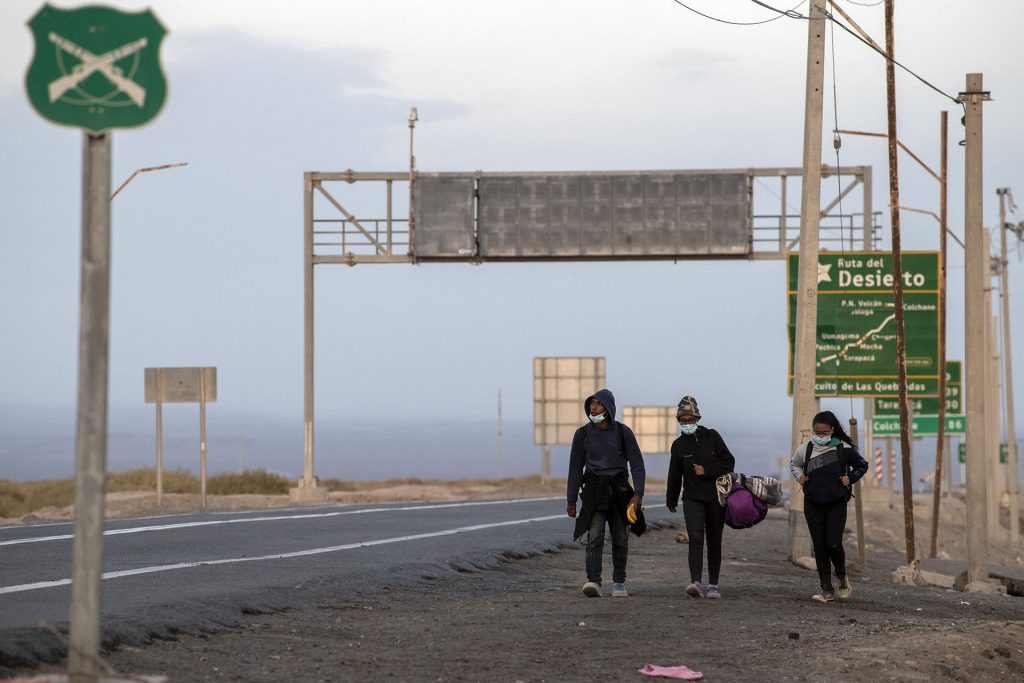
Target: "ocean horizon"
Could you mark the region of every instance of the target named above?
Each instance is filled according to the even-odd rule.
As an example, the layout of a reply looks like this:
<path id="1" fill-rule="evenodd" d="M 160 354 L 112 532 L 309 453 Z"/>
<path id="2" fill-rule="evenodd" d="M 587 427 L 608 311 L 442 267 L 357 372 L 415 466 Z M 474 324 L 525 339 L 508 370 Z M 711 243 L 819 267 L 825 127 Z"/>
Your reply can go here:
<path id="1" fill-rule="evenodd" d="M 315 435 L 315 476 L 348 480 L 378 480 L 394 478 L 444 479 L 517 477 L 541 474 L 541 447 L 534 444 L 532 422 L 525 420 L 503 420 L 499 437 L 497 420 L 441 418 L 415 421 L 370 419 L 332 420 L 320 418 Z M 207 467 L 210 475 L 260 469 L 297 480 L 303 473 L 303 421 L 256 415 L 224 415 L 215 410 L 207 410 Z M 0 479 L 19 481 L 68 478 L 74 475 L 74 420 L 71 410 L 5 410 L 0 422 Z M 790 457 L 787 431 L 709 424 L 718 429 L 737 460 L 736 470 L 745 474 L 789 476 L 780 459 Z M 156 450 L 155 416 L 152 411 L 141 411 L 112 421 L 108 433 L 107 470 L 113 472 L 155 466 Z M 182 469 L 198 475 L 200 458 L 198 407 L 177 406 L 164 411 L 164 470 Z M 931 488 L 921 478 L 934 467 L 935 439 L 918 439 L 913 444 L 913 471 L 916 490 Z M 667 475 L 669 454 L 644 453 L 647 477 L 662 480 Z M 552 476 L 557 479 L 566 476 L 570 447 L 551 446 Z M 953 484 L 963 483 L 962 466 L 953 464 Z"/>

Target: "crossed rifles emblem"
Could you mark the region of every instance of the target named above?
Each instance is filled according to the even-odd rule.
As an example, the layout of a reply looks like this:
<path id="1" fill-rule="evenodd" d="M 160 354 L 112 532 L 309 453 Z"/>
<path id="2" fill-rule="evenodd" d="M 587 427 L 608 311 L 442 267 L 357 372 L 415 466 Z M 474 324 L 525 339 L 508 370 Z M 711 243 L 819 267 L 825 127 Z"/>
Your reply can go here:
<path id="1" fill-rule="evenodd" d="M 65 74 L 49 83 L 48 90 L 50 102 L 54 102 L 87 78 L 97 71 L 106 77 L 119 91 L 124 92 L 139 108 L 143 107 L 146 95 L 146 89 L 124 75 L 123 71 L 114 63 L 137 52 L 147 46 L 148 40 L 143 37 L 101 55 L 97 55 L 50 31 L 48 39 L 60 49 L 81 61 L 72 68 L 71 73 Z"/>

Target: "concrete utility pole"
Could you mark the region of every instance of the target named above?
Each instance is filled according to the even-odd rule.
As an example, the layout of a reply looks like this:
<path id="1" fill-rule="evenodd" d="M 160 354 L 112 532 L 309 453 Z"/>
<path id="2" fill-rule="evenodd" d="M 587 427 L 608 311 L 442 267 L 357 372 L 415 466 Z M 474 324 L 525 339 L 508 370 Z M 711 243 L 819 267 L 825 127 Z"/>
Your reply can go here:
<path id="1" fill-rule="evenodd" d="M 991 98 L 984 90 L 982 73 L 966 75 L 966 88 L 958 97 L 965 106 L 965 356 L 963 387 L 965 391 L 967 495 L 966 525 L 968 585 L 986 581 L 988 576 L 988 556 L 986 463 L 984 395 L 985 350 L 983 337 L 987 322 L 984 317 L 985 258 L 988 246 L 983 233 L 983 102 Z"/>
<path id="2" fill-rule="evenodd" d="M 1007 471 L 1009 499 L 1009 528 L 1012 548 L 1020 545 L 1019 500 L 1018 494 L 1016 442 L 1011 344 L 1007 249 L 1006 196 L 1008 188 L 996 189 L 1000 202 L 1000 242 L 1001 246 L 1000 265 L 1000 286 L 1002 310 L 1003 338 L 1003 368 L 1005 399 L 1007 450 Z"/>
<path id="3" fill-rule="evenodd" d="M 858 544 L 858 562 L 862 568 L 866 567 L 866 547 L 864 535 L 864 527 L 863 504 L 861 493 L 861 481 L 865 481 L 865 477 L 852 486 L 856 494 L 855 499 L 855 519 Z M 853 417 L 849 418 L 850 430 L 850 437 L 855 445 L 859 445 L 858 434 L 858 421 Z M 870 482 L 870 470 L 866 476 L 866 480 Z"/>
<path id="4" fill-rule="evenodd" d="M 98 670 L 101 610 L 103 538 L 106 472 L 109 345 L 109 310 L 111 235 L 110 229 L 111 135 L 84 133 L 83 138 L 83 185 L 80 336 L 79 344 L 75 476 L 74 533 L 72 555 L 72 576 L 68 665 L 72 681 L 95 681 Z"/>
<path id="5" fill-rule="evenodd" d="M 937 541 L 944 460 L 946 404 L 946 356 L 947 320 L 947 191 L 948 165 L 947 161 L 948 135 L 948 112 L 942 110 L 940 117 L 940 221 L 939 324 L 939 411 L 935 466 L 930 553 L 931 558 L 937 557 Z"/>
<path id="6" fill-rule="evenodd" d="M 893 0 L 885 0 L 885 5 L 887 108 L 890 200 L 893 266 L 893 285 L 896 333 L 896 347 L 900 425 L 900 435 L 907 564 L 912 565 L 916 558 L 914 531 L 912 478 L 906 361 L 905 316 L 903 300 L 903 286 L 898 177 L 898 143 L 896 117 L 894 50 Z"/>
<path id="7" fill-rule="evenodd" d="M 803 187 L 801 201 L 800 240 L 794 348 L 794 372 L 791 453 L 810 436 L 815 403 L 818 262 L 820 210 L 825 30 L 825 17 L 822 0 L 812 0 L 809 13 L 803 153 Z M 798 492 L 790 499 L 789 528 L 789 557 L 791 561 L 811 554 L 809 537 L 803 518 L 803 492 Z"/>

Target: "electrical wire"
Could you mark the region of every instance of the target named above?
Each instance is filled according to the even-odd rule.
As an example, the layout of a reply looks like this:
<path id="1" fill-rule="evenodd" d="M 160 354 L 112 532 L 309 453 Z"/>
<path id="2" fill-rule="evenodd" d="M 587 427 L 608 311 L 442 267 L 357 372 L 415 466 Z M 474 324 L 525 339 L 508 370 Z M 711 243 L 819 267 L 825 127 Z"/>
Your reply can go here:
<path id="1" fill-rule="evenodd" d="M 823 13 L 827 19 L 845 31 L 865 45 L 928 87 L 946 98 L 964 107 L 959 99 L 948 94 L 895 59 L 888 56 L 885 52 L 866 40 L 855 31 L 838 20 L 827 9 L 822 8 Z M 781 16 L 797 19 L 810 20 L 810 17 L 791 10 L 780 10 L 759 0 L 749 0 L 753 3 L 765 8 L 776 12 Z"/>
<path id="2" fill-rule="evenodd" d="M 765 24 L 781 18 L 786 15 L 781 14 L 766 20 L 750 22 L 739 22 L 727 20 L 712 16 L 699 11 L 685 4 L 679 0 L 672 0 L 677 4 L 694 13 L 710 20 L 725 24 L 741 26 L 749 26 Z M 792 11 L 804 4 L 805 0 L 803 0 L 794 7 Z"/>
<path id="3" fill-rule="evenodd" d="M 857 2 L 854 0 L 845 0 L 850 4 L 865 7 L 874 7 L 882 4 L 885 0 L 878 0 L 873 3 L 869 3 Z"/>

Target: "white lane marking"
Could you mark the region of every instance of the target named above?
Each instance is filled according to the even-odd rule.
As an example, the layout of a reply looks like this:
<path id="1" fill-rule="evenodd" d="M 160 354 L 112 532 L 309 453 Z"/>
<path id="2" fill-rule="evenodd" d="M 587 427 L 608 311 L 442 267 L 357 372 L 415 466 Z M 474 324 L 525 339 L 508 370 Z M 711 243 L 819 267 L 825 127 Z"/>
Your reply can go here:
<path id="1" fill-rule="evenodd" d="M 519 503 L 558 500 L 557 497 L 490 501 L 472 501 L 426 505 L 378 508 L 368 508 L 357 510 L 343 510 L 321 513 L 311 513 L 296 515 L 280 515 L 218 520 L 212 520 L 155 525 L 106 530 L 103 535 L 107 536 L 217 525 L 256 522 L 295 520 L 387 512 L 431 510 L 473 506 L 515 504 Z M 73 534 L 58 535 L 0 541 L 1 546 L 73 539 Z"/>
<path id="2" fill-rule="evenodd" d="M 468 526 L 426 533 L 345 544 L 263 556 L 219 559 L 215 560 L 187 562 L 165 565 L 161 565 L 104 573 L 101 578 L 105 580 L 143 574 L 206 566 L 301 557 L 402 542 L 411 541 L 470 532 L 499 527 L 546 521 L 565 518 L 564 514 Z M 68 585 L 72 583 L 71 579 L 57 580 L 0 587 L 0 595 Z"/>

